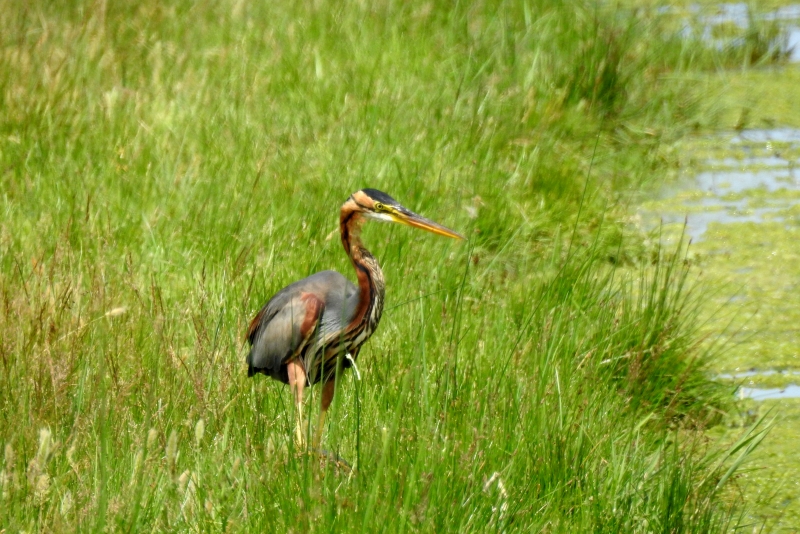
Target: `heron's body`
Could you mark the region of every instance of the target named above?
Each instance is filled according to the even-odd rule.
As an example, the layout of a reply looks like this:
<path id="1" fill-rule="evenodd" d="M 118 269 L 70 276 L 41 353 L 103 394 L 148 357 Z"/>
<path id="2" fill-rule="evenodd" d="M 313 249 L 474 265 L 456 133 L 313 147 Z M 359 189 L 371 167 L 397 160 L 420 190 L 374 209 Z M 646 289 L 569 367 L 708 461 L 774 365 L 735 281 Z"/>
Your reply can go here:
<path id="1" fill-rule="evenodd" d="M 303 389 L 318 382 L 324 382 L 318 439 L 325 413 L 333 397 L 335 379 L 339 371 L 350 366 L 357 357 L 360 348 L 376 330 L 382 314 L 385 291 L 384 277 L 377 261 L 362 244 L 360 237 L 361 224 L 368 218 L 403 223 L 449 237 L 462 238 L 457 233 L 409 211 L 384 193 L 369 188 L 355 193 L 342 205 L 340 213 L 340 230 L 342 243 L 356 270 L 357 286 L 336 271 L 322 271 L 287 286 L 272 297 L 253 319 L 247 334 L 251 349 L 247 357 L 248 377 L 260 373 L 290 385 L 295 393 L 298 410 L 298 440 L 302 442 L 302 407 Z"/>
<path id="2" fill-rule="evenodd" d="M 382 313 L 385 289 L 382 273 L 370 281 L 368 291 L 373 295 L 368 299 L 361 299 L 362 290 L 338 272 L 329 270 L 317 273 L 288 286 L 275 295 L 262 309 L 252 322 L 247 336 L 252 348 L 248 357 L 248 377 L 260 372 L 288 384 L 287 363 L 295 358 L 299 358 L 307 372 L 307 385 L 312 385 L 322 380 L 328 374 L 335 371 L 334 362 L 339 361 L 344 368 L 350 367 L 350 362 L 341 358 L 348 353 L 355 360 L 359 347 L 375 332 Z M 368 310 L 362 309 L 366 302 Z"/>

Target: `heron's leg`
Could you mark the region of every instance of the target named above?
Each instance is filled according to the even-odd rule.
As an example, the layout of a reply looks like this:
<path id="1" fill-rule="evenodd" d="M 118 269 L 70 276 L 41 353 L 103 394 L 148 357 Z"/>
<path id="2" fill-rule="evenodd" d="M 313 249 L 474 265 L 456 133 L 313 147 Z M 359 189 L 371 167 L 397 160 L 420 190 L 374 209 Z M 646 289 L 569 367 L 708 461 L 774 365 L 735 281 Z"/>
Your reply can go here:
<path id="1" fill-rule="evenodd" d="M 303 400 L 303 394 L 307 379 L 305 370 L 302 363 L 297 360 L 287 363 L 287 368 L 290 387 L 295 397 L 296 415 L 297 419 L 296 424 L 296 436 L 299 447 L 304 448 L 305 442 L 303 428 L 303 418 L 302 414 Z"/>
<path id="2" fill-rule="evenodd" d="M 319 417 L 318 425 L 314 440 L 314 446 L 318 448 L 320 444 L 327 412 L 332 402 L 335 390 L 335 374 L 323 385 L 321 401 L 321 407 Z"/>

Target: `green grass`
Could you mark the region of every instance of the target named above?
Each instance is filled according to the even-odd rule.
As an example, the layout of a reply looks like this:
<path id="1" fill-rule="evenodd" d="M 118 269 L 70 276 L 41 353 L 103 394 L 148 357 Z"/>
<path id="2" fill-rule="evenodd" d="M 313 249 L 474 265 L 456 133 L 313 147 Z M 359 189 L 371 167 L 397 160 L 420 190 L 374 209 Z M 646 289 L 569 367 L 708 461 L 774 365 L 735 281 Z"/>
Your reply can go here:
<path id="1" fill-rule="evenodd" d="M 740 518 L 725 481 L 739 461 L 695 432 L 713 422 L 728 393 L 707 381 L 694 327 L 695 298 L 681 254 L 644 249 L 622 224 L 630 188 L 664 177 L 661 144 L 698 125 L 698 101 L 678 74 L 700 61 L 688 47 L 652 46 L 660 21 L 574 2 L 379 3 L 155 2 L 37 3 L 0 9 L 0 210 L 0 443 L 5 445 L 0 500 L 0 527 L 8 531 L 143 530 L 296 531 L 724 531 Z M 338 207 L 353 190 L 373 186 L 470 237 L 462 244 L 392 226 L 368 225 L 363 240 L 383 264 L 389 291 L 381 328 L 360 353 L 360 382 L 351 373 L 340 382 L 324 444 L 356 465 L 351 476 L 294 449 L 292 401 L 287 387 L 261 377 L 246 379 L 243 336 L 250 317 L 274 292 L 294 280 L 327 267 L 351 274 L 337 237 Z M 743 451 L 761 436 L 749 434 Z"/>

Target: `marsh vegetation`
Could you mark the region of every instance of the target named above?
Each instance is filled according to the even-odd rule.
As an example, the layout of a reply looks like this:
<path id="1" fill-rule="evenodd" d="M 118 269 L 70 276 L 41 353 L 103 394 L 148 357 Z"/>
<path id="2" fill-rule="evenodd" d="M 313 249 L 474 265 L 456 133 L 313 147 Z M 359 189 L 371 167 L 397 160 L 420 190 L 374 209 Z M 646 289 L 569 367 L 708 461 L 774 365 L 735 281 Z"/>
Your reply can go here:
<path id="1" fill-rule="evenodd" d="M 737 486 L 736 469 L 763 437 L 764 425 L 743 425 L 718 438 L 709 433 L 734 412 L 730 388 L 711 379 L 709 363 L 721 345 L 704 342 L 698 319 L 704 297 L 683 242 L 663 247 L 628 223 L 640 191 L 666 181 L 680 163 L 676 140 L 718 126 L 730 108 L 709 104 L 706 82 L 723 65 L 751 65 L 749 50 L 723 50 L 676 33 L 674 20 L 654 9 L 625 9 L 586 2 L 303 2 L 141 2 L 29 2 L 0 9 L 0 441 L 5 450 L 0 477 L 0 528 L 9 531 L 345 531 L 723 531 L 751 521 Z M 283 384 L 246 378 L 244 335 L 251 315 L 280 287 L 323 268 L 351 272 L 336 234 L 338 208 L 351 192 L 371 186 L 467 235 L 466 243 L 445 242 L 386 225 L 366 227 L 363 240 L 381 262 L 388 282 L 386 310 L 380 328 L 360 353 L 360 381 L 351 373 L 341 382 L 328 422 L 326 446 L 354 463 L 351 474 L 294 448 L 292 400 Z"/>

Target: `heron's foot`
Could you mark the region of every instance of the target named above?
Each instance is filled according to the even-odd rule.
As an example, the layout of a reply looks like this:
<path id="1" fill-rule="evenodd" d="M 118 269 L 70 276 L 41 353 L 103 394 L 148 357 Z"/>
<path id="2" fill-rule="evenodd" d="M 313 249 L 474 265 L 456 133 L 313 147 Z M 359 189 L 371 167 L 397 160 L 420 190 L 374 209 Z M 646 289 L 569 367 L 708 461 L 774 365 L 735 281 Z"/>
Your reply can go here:
<path id="1" fill-rule="evenodd" d="M 322 460 L 331 464 L 332 464 L 348 473 L 353 471 L 351 464 L 336 453 L 316 447 L 310 449 L 310 452 L 317 455 Z"/>

